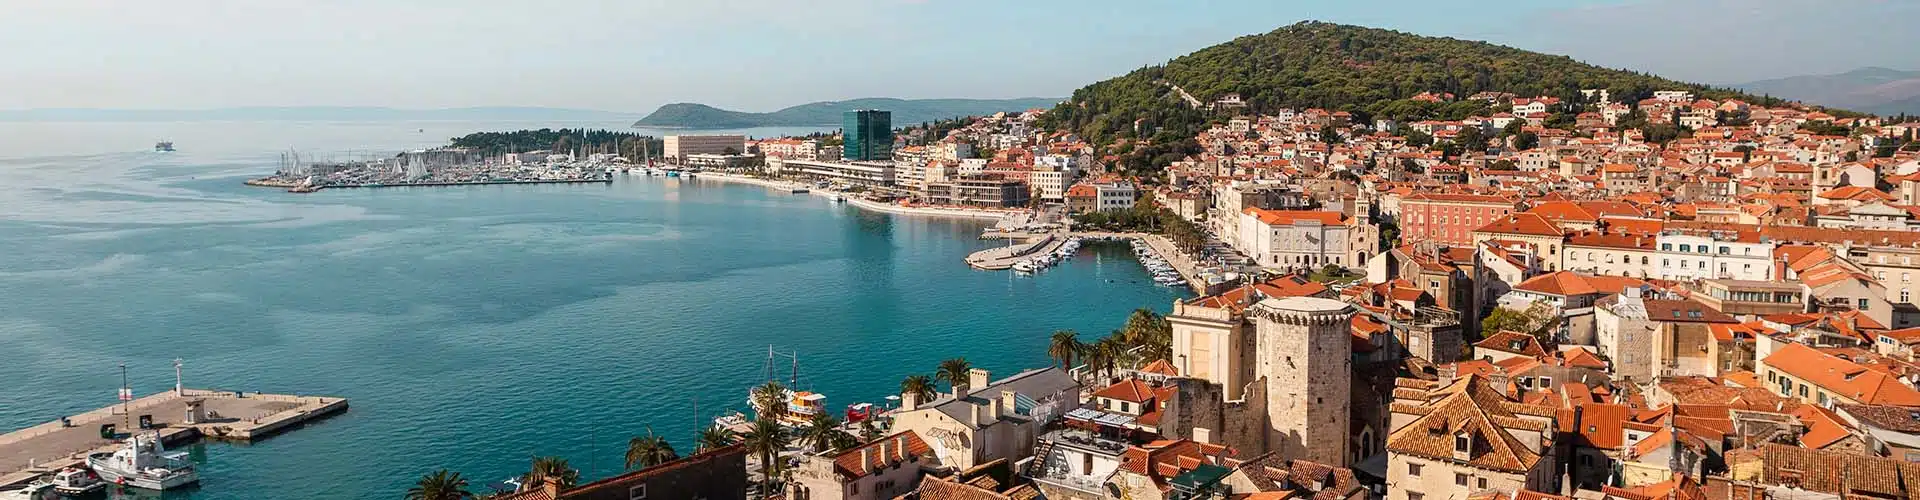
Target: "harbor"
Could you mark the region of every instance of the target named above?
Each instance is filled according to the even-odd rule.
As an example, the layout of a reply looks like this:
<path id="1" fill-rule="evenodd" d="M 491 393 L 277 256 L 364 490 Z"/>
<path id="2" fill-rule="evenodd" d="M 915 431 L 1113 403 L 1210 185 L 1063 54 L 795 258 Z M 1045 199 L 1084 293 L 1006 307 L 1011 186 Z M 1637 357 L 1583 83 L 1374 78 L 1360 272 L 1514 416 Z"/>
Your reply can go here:
<path id="1" fill-rule="evenodd" d="M 0 488 L 25 484 L 73 467 L 86 466 L 89 454 L 110 453 L 123 447 L 122 440 L 138 433 L 151 433 L 166 447 L 187 445 L 204 439 L 239 442 L 254 442 L 349 409 L 345 398 L 187 389 L 159 393 L 0 435 Z"/>
<path id="2" fill-rule="evenodd" d="M 438 148 L 403 152 L 392 157 L 339 162 L 310 160 L 298 151 L 283 153 L 279 167 L 273 175 L 244 181 L 249 186 L 279 188 L 291 193 L 312 193 L 327 189 L 350 188 L 431 187 L 490 185 L 611 183 L 615 172 L 626 172 L 631 166 L 627 159 L 611 153 L 580 154 L 540 151 L 489 156 L 464 148 Z"/>

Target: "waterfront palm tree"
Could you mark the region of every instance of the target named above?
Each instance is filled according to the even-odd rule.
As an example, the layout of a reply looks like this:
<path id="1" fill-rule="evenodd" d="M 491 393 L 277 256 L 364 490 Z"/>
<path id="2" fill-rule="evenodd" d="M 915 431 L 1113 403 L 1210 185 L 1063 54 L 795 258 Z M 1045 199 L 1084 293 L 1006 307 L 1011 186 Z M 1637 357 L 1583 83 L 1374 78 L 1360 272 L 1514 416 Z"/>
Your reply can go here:
<path id="1" fill-rule="evenodd" d="M 752 428 L 743 436 L 747 452 L 760 456 L 764 482 L 762 491 L 770 491 L 773 483 L 773 474 L 777 471 L 779 454 L 786 450 L 792 439 L 786 429 L 773 420 L 766 418 L 760 418 L 755 421 Z"/>
<path id="2" fill-rule="evenodd" d="M 1052 334 L 1048 351 L 1049 357 L 1060 362 L 1064 369 L 1072 369 L 1075 356 L 1082 348 L 1074 330 L 1057 330 Z"/>
<path id="3" fill-rule="evenodd" d="M 1124 350 L 1123 344 L 1116 333 L 1090 344 L 1086 344 L 1085 350 L 1082 354 L 1089 369 L 1096 374 L 1103 374 L 1111 372 L 1120 355 Z"/>
<path id="4" fill-rule="evenodd" d="M 578 484 L 579 474 L 578 470 L 571 468 L 566 459 L 552 456 L 546 457 L 537 457 L 533 459 L 529 472 L 523 475 L 521 483 L 523 489 L 535 487 L 550 478 L 558 481 L 561 489 L 568 489 Z"/>
<path id="5" fill-rule="evenodd" d="M 827 413 L 818 413 L 811 418 L 806 427 L 802 429 L 798 439 L 816 452 L 821 452 L 833 448 L 836 433 L 841 433 L 838 429 L 840 421 L 832 415 Z"/>
<path id="6" fill-rule="evenodd" d="M 917 396 L 918 403 L 923 404 L 930 402 L 935 398 L 936 392 L 935 385 L 931 378 L 925 375 L 910 375 L 903 379 L 900 386 L 900 393 L 905 394 L 913 394 Z"/>
<path id="7" fill-rule="evenodd" d="M 407 491 L 406 500 L 462 500 L 474 498 L 474 494 L 467 490 L 468 481 L 459 473 L 441 469 L 433 473 L 424 475 Z"/>
<path id="8" fill-rule="evenodd" d="M 936 379 L 947 382 L 953 387 L 968 385 L 971 366 L 964 358 L 954 358 L 940 362 L 935 374 Z"/>
<path id="9" fill-rule="evenodd" d="M 738 435 L 729 428 L 718 426 L 711 426 L 700 431 L 697 437 L 696 453 L 730 446 L 738 440 Z"/>
<path id="10" fill-rule="evenodd" d="M 751 396 L 752 402 L 758 418 L 775 418 L 786 413 L 789 395 L 786 387 L 776 381 L 769 381 L 751 390 Z"/>
<path id="11" fill-rule="evenodd" d="M 636 436 L 630 439 L 625 456 L 625 464 L 628 469 L 652 467 L 678 458 L 677 454 L 668 441 L 662 437 L 655 435 L 650 428 L 646 436 Z"/>

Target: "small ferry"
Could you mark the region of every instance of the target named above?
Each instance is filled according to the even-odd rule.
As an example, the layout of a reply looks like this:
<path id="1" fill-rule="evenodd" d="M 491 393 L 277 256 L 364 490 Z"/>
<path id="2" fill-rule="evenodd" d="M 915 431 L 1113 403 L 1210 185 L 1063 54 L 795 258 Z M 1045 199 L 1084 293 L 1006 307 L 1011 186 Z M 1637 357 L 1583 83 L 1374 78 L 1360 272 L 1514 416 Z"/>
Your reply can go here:
<path id="1" fill-rule="evenodd" d="M 104 490 L 108 484 L 91 471 L 76 467 L 69 467 L 61 471 L 54 476 L 52 482 L 55 492 L 63 496 L 83 496 Z"/>
<path id="2" fill-rule="evenodd" d="M 173 142 L 167 141 L 162 141 L 155 144 L 154 149 L 155 152 L 174 152 L 175 150 Z"/>
<path id="3" fill-rule="evenodd" d="M 124 446 L 116 451 L 90 454 L 87 458 L 87 465 L 106 482 L 135 488 L 164 491 L 196 483 L 199 479 L 197 469 L 186 457 L 186 452 L 165 452 L 157 432 L 143 432 L 126 439 Z"/>

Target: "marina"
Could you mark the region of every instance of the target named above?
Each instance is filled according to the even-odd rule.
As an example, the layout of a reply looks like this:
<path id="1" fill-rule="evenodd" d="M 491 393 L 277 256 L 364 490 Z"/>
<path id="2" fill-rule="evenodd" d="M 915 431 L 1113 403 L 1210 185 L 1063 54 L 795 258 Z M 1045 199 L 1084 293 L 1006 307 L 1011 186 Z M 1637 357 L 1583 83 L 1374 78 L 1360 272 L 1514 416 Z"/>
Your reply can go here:
<path id="1" fill-rule="evenodd" d="M 273 175 L 245 181 L 248 186 L 282 188 L 291 193 L 309 193 L 338 188 L 427 187 L 489 185 L 611 183 L 616 173 L 628 172 L 631 166 L 627 159 L 613 154 L 564 154 L 541 151 L 489 157 L 463 148 L 438 148 L 404 152 L 392 157 L 342 162 L 312 161 L 297 151 L 282 153 L 279 167 Z"/>
<path id="2" fill-rule="evenodd" d="M 252 442 L 346 410 L 349 402 L 344 398 L 187 389 L 160 393 L 0 435 L 0 487 L 27 484 L 75 469 L 91 469 L 109 483 L 122 476 L 101 470 L 118 459 L 133 465 L 120 471 L 136 476 L 158 463 L 178 463 L 176 455 L 157 452 L 166 448 L 189 444 L 204 439 L 243 442 Z M 130 476 L 127 484 L 146 484 L 154 489 L 167 489 L 188 482 L 183 474 L 165 474 L 146 479 Z M 149 451 L 143 459 L 140 449 Z"/>

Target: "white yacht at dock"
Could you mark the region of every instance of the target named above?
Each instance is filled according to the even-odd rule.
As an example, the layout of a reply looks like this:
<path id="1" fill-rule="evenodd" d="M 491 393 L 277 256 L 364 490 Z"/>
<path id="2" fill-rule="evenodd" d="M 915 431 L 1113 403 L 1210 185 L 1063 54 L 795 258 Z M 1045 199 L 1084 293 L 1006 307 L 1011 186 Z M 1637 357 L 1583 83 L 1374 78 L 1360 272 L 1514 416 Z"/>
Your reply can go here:
<path id="1" fill-rule="evenodd" d="M 95 453 L 87 456 L 87 465 L 106 482 L 136 488 L 165 491 L 198 482 L 197 468 L 187 459 L 184 452 L 167 453 L 161 444 L 159 434 L 154 432 L 143 432 L 132 435 L 120 449 L 109 453 Z"/>

